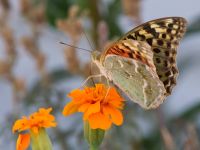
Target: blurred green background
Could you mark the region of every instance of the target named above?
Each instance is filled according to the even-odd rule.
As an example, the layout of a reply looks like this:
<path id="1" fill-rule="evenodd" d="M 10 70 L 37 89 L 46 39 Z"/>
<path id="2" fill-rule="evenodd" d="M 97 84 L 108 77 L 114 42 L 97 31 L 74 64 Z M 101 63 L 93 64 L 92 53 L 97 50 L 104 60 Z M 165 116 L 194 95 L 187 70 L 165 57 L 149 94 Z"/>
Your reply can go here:
<path id="1" fill-rule="evenodd" d="M 102 150 L 160 150 L 164 149 L 169 150 L 196 150 L 200 149 L 200 77 L 200 11 L 199 7 L 200 3 L 198 0 L 192 0 L 188 1 L 176 0 L 161 1 L 157 0 L 0 0 L 0 111 L 1 116 L 0 123 L 0 149 L 14 149 L 16 137 L 12 134 L 11 130 L 14 120 L 24 115 L 27 115 L 41 107 L 53 107 L 55 115 L 59 124 L 57 128 L 49 130 L 50 134 L 55 150 L 81 150 L 88 149 L 87 143 L 83 138 L 82 124 L 81 115 L 74 115 L 68 118 L 64 118 L 61 113 L 64 106 L 69 100 L 66 95 L 70 90 L 80 87 L 83 80 L 91 74 L 90 65 L 90 54 L 59 44 L 60 41 L 83 48 L 103 50 L 108 43 L 117 39 L 126 32 L 140 24 L 149 20 L 163 17 L 176 16 L 185 17 L 188 21 L 188 26 L 186 34 L 179 47 L 177 60 L 180 73 L 176 86 L 171 95 L 167 99 L 158 109 L 148 111 L 144 110 L 137 105 L 131 102 L 127 102 L 124 112 L 125 120 L 123 126 L 119 127 L 113 126 L 107 135 L 101 147 Z M 97 72 L 94 68 L 91 73 L 95 74 Z M 89 42 L 85 35 L 89 36 Z"/>

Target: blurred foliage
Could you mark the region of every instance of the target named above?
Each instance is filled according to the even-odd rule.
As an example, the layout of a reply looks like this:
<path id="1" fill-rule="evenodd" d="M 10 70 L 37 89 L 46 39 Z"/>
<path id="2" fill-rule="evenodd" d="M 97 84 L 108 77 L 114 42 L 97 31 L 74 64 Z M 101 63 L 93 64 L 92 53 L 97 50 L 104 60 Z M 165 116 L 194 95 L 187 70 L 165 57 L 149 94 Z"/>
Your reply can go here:
<path id="1" fill-rule="evenodd" d="M 91 5 L 91 1 L 96 1 L 93 3 L 97 3 L 100 1 L 96 0 L 51 0 L 47 0 L 47 3 L 46 8 L 47 6 L 46 12 L 49 24 L 53 25 L 54 27 L 56 19 L 65 18 L 67 15 L 68 9 L 73 5 L 78 5 L 82 11 L 84 10 L 88 10 L 91 16 L 91 18 L 94 12 L 93 8 L 95 8 Z M 110 34 L 110 38 L 112 38 L 116 36 L 121 36 L 122 34 L 122 32 L 119 27 L 117 23 L 117 19 L 121 13 L 122 12 L 121 7 L 121 1 L 119 0 L 112 0 L 114 1 L 110 1 L 109 4 L 103 13 L 97 14 L 101 16 L 93 16 L 99 20 L 97 21 L 104 20 L 105 20 L 108 25 Z M 196 33 L 200 32 L 200 17 L 196 17 L 196 19 L 190 24 L 189 25 L 187 31 L 186 36 Z"/>
<path id="2" fill-rule="evenodd" d="M 101 20 L 105 20 L 108 25 L 110 34 L 110 38 L 112 38 L 115 36 L 120 36 L 122 33 L 117 23 L 117 19 L 121 12 L 121 1 L 119 0 L 115 0 L 111 1 L 107 7 L 108 8 L 102 8 L 106 10 L 101 11 L 103 12 L 97 11 L 96 13 L 95 8 L 99 1 L 97 0 L 53 0 L 47 0 L 47 7 L 46 12 L 49 24 L 53 25 L 54 26 L 57 19 L 63 18 L 67 17 L 67 13 L 69 8 L 73 5 L 77 5 L 80 7 L 81 11 L 85 10 L 89 11 L 89 15 L 91 18 L 94 24 L 94 31 L 98 31 L 96 30 L 97 26 L 97 22 L 98 22 Z"/>
<path id="3" fill-rule="evenodd" d="M 156 115 L 160 112 L 154 111 L 147 112 L 136 106 L 138 105 L 131 104 L 128 106 L 126 106 L 125 114 L 125 122 L 123 127 L 115 127 L 108 133 L 107 138 L 102 146 L 103 150 L 105 146 L 108 149 L 114 149 L 119 150 L 123 149 L 130 150 L 128 149 L 151 150 L 160 150 L 165 148 L 162 138 L 161 131 L 161 127 L 159 124 L 159 119 Z M 115 0 L 111 1 L 103 13 L 101 12 L 97 12 L 93 9 L 97 6 L 94 6 L 97 0 L 76 0 L 72 1 L 68 0 L 47 0 L 47 14 L 48 20 L 51 25 L 55 25 L 56 19 L 61 18 L 65 18 L 69 7 L 75 4 L 79 6 L 83 10 L 88 10 L 92 21 L 94 24 L 94 28 L 97 28 L 97 22 L 101 20 L 105 20 L 108 25 L 110 34 L 110 38 L 123 34 L 117 24 L 117 20 L 121 12 L 121 4 L 120 0 Z M 174 116 L 166 121 L 163 117 L 164 122 L 164 126 L 168 129 L 172 136 L 177 138 L 174 142 L 181 140 L 180 137 L 176 137 L 176 132 L 172 131 L 178 130 L 180 126 L 176 125 L 181 121 L 182 122 L 196 124 L 195 120 L 199 117 L 200 107 L 200 103 L 188 109 L 178 116 Z M 55 88 L 44 88 L 42 81 L 38 81 L 29 91 L 26 98 L 28 100 L 27 102 L 30 106 L 34 103 L 34 99 L 38 99 L 42 97 L 44 101 L 44 99 L 51 99 L 52 95 L 56 91 Z M 51 87 L 52 87 L 60 82 L 65 81 L 74 76 L 67 71 L 62 69 L 49 73 Z M 143 135 L 141 132 L 142 129 L 138 123 L 138 118 L 142 118 L 144 122 L 147 120 L 149 124 L 153 124 L 153 131 L 147 135 Z M 198 18 L 193 23 L 189 25 L 186 36 L 191 35 L 200 31 L 200 19 Z M 74 130 L 83 122 L 81 120 L 77 119 L 73 126 L 72 125 L 69 131 Z M 47 102 L 51 105 L 54 105 L 57 113 L 60 108 L 61 110 L 60 105 L 55 105 L 56 103 Z M 59 92 L 57 91 L 63 101 L 66 90 L 63 92 Z M 82 131 L 80 130 L 76 136 L 81 142 Z M 72 134 L 66 134 L 62 136 L 69 138 Z M 184 68 L 184 64 L 188 65 L 183 62 L 183 64 L 180 64 L 184 70 L 188 68 Z M 182 148 L 177 147 L 178 150 Z M 196 128 L 200 131 L 199 127 Z"/>
<path id="4" fill-rule="evenodd" d="M 89 10 L 90 15 L 92 15 L 93 12 L 94 14 L 93 8 L 95 8 L 91 6 L 91 2 L 92 0 L 84 0 L 86 1 L 80 0 L 47 0 L 47 3 L 46 8 L 47 6 L 46 12 L 49 24 L 53 25 L 54 27 L 56 19 L 64 18 L 67 16 L 67 12 L 71 5 L 77 5 L 81 8 L 82 12 L 84 10 Z M 121 7 L 121 1 L 119 0 L 114 0 L 109 3 L 109 4 L 104 12 L 105 13 L 98 14 L 100 15 L 99 17 L 95 16 L 93 16 L 97 18 L 100 20 L 105 20 L 108 25 L 110 34 L 110 38 L 112 38 L 116 36 L 120 36 L 123 34 L 122 33 L 117 23 L 117 19 L 121 13 L 122 12 Z M 191 34 L 200 32 L 200 17 L 196 17 L 196 19 L 192 22 L 194 23 L 189 24 L 187 31 L 186 36 L 191 35 Z M 96 4 L 98 1 L 93 0 Z"/>
<path id="5" fill-rule="evenodd" d="M 125 122 L 122 127 L 115 127 L 108 133 L 107 138 L 102 146 L 102 149 L 112 149 L 119 150 L 123 149 L 127 150 L 132 149 L 147 150 L 159 150 L 164 149 L 164 145 L 161 134 L 160 130 L 162 126 L 160 126 L 160 120 L 157 116 L 159 112 L 157 111 L 149 111 L 147 112 L 138 106 L 132 103 L 127 105 L 125 111 L 124 109 Z M 110 1 L 109 5 L 105 7 L 103 12 L 95 10 L 98 7 L 95 6 L 98 0 L 46 0 L 46 15 L 49 24 L 54 26 L 57 19 L 62 18 L 66 18 L 68 10 L 71 6 L 75 4 L 81 7 L 81 11 L 88 10 L 92 21 L 94 24 L 94 33 L 96 30 L 98 21 L 104 20 L 108 24 L 110 35 L 110 39 L 116 36 L 120 36 L 122 33 L 117 23 L 118 18 L 122 11 L 121 8 L 121 0 L 114 0 Z M 42 78 L 37 81 L 28 91 L 23 104 L 25 109 L 27 110 L 33 106 L 41 107 L 45 105 L 46 107 L 53 106 L 55 115 L 59 115 L 66 101 L 66 94 L 69 89 L 58 90 L 56 86 L 73 78 L 75 76 L 66 70 L 61 68 L 48 73 L 49 80 L 48 85 L 45 85 Z M 197 131 L 200 131 L 197 121 L 199 117 L 200 109 L 200 102 L 195 105 L 184 111 L 178 116 L 173 116 L 169 119 L 162 118 L 165 126 L 169 130 L 173 137 L 178 138 L 174 142 L 181 140 L 180 137 L 176 137 L 176 132 L 172 132 L 177 130 L 181 130 L 179 124 L 181 121 L 182 127 L 189 122 L 197 126 Z M 68 149 L 72 148 L 70 144 L 70 138 L 75 135 L 78 145 L 84 145 L 83 148 L 84 150 L 87 144 L 83 142 L 82 135 L 82 130 L 80 126 L 82 124 L 82 120 L 78 117 L 74 117 L 73 123 L 68 129 L 64 131 L 58 128 L 54 132 L 57 134 L 52 134 L 53 139 L 60 143 L 62 149 Z M 200 18 L 198 17 L 193 23 L 189 25 L 186 36 L 192 35 L 200 31 Z M 141 120 L 149 126 L 152 124 L 152 132 L 144 136 L 141 130 L 143 127 L 138 123 L 142 121 Z M 188 66 L 188 62 L 185 61 L 180 64 L 184 69 L 182 70 L 187 70 Z M 9 118 L 9 122 L 14 119 Z M 5 125 L 5 130 L 7 127 Z"/>
<path id="6" fill-rule="evenodd" d="M 110 35 L 110 39 L 112 39 L 114 37 L 118 37 L 122 35 L 122 32 L 119 27 L 117 23 L 119 15 L 121 12 L 121 2 L 118 0 L 114 1 L 113 0 L 113 4 L 112 2 L 108 7 L 108 12 L 109 13 L 105 14 L 104 18 L 106 22 L 107 23 L 108 23 Z"/>
<path id="7" fill-rule="evenodd" d="M 49 24 L 53 25 L 54 27 L 55 25 L 55 21 L 58 19 L 62 18 L 66 18 L 67 12 L 67 11 L 71 5 L 72 3 L 72 1 L 68 0 L 47 0 L 46 7 L 46 14 Z"/>

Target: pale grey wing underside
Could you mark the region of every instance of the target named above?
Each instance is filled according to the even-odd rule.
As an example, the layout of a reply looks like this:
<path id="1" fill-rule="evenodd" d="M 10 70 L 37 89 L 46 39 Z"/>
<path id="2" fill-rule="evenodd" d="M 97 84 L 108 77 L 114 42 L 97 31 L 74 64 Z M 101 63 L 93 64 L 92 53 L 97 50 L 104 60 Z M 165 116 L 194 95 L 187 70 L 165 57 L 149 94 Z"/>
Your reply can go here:
<path id="1" fill-rule="evenodd" d="M 146 109 L 156 108 L 157 107 L 162 103 L 166 96 L 165 95 L 166 91 L 163 84 L 160 80 L 157 74 L 153 69 L 142 63 L 136 60 L 122 57 L 121 56 L 113 55 L 109 55 L 105 57 L 104 66 L 107 73 L 109 79 L 113 81 L 113 83 L 117 86 L 133 101 L 137 103 L 141 106 Z"/>

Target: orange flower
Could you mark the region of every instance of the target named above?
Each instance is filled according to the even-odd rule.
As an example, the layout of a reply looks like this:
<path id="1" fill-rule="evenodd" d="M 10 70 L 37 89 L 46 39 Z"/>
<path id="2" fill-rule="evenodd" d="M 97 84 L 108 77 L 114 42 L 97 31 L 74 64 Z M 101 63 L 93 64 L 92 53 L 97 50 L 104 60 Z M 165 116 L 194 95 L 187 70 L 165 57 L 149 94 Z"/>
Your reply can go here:
<path id="1" fill-rule="evenodd" d="M 19 136 L 17 140 L 16 147 L 17 150 L 26 150 L 28 147 L 30 143 L 30 134 L 26 133 L 27 134 L 19 134 Z"/>
<path id="2" fill-rule="evenodd" d="M 13 133 L 17 131 L 19 132 L 27 130 L 30 130 L 34 135 L 38 135 L 41 130 L 45 128 L 51 127 L 55 127 L 56 125 L 55 119 L 53 115 L 49 114 L 52 110 L 52 108 L 44 109 L 45 108 L 40 108 L 39 111 L 32 114 L 29 117 L 23 116 L 22 119 L 17 120 L 14 124 L 12 129 Z M 25 133 L 27 134 L 19 134 L 17 142 L 16 147 L 17 150 L 24 150 L 28 148 L 30 141 L 30 133 Z"/>
<path id="3" fill-rule="evenodd" d="M 122 114 L 120 110 L 122 109 L 124 104 L 124 100 L 122 98 L 113 87 L 111 88 L 106 88 L 105 85 L 101 84 L 96 84 L 95 87 L 85 87 L 84 90 L 77 89 L 68 94 L 69 97 L 72 98 L 72 101 L 68 103 L 65 107 L 63 111 L 63 115 L 67 116 L 72 114 L 76 112 L 80 112 L 84 113 L 83 119 L 84 121 L 88 121 L 91 128 L 94 129 L 101 129 L 106 130 L 110 128 L 113 122 L 116 125 L 121 125 L 123 122 L 123 118 Z"/>
<path id="4" fill-rule="evenodd" d="M 55 119 L 53 115 L 49 114 L 52 110 L 52 108 L 44 109 L 45 108 L 40 108 L 39 111 L 32 114 L 29 117 L 23 116 L 22 119 L 16 121 L 13 126 L 13 132 L 19 131 L 19 132 L 30 129 L 32 131 L 36 134 L 37 134 L 39 129 L 42 128 L 55 127 L 56 125 Z"/>

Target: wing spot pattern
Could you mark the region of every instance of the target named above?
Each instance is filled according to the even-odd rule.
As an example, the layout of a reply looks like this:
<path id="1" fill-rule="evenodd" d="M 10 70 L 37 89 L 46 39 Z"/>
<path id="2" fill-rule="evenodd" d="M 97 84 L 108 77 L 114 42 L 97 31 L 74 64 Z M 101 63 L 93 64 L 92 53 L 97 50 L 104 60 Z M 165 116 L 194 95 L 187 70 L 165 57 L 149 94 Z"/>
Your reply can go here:
<path id="1" fill-rule="evenodd" d="M 158 63 L 162 63 L 161 62 L 160 58 L 156 58 L 156 62 Z"/>
<path id="2" fill-rule="evenodd" d="M 173 75 L 171 73 L 171 72 L 172 71 L 168 71 L 164 74 L 167 76 Z"/>
<path id="3" fill-rule="evenodd" d="M 164 44 L 162 40 L 157 40 L 158 45 L 162 46 Z"/>
<path id="4" fill-rule="evenodd" d="M 167 37 L 166 34 L 162 34 L 162 38 L 166 39 L 165 38 Z"/>
<path id="5" fill-rule="evenodd" d="M 151 38 L 147 39 L 146 40 L 149 45 L 152 45 L 153 41 L 153 39 Z"/>
<path id="6" fill-rule="evenodd" d="M 161 52 L 160 49 L 156 48 L 155 48 L 152 50 L 156 53 L 160 53 Z"/>

